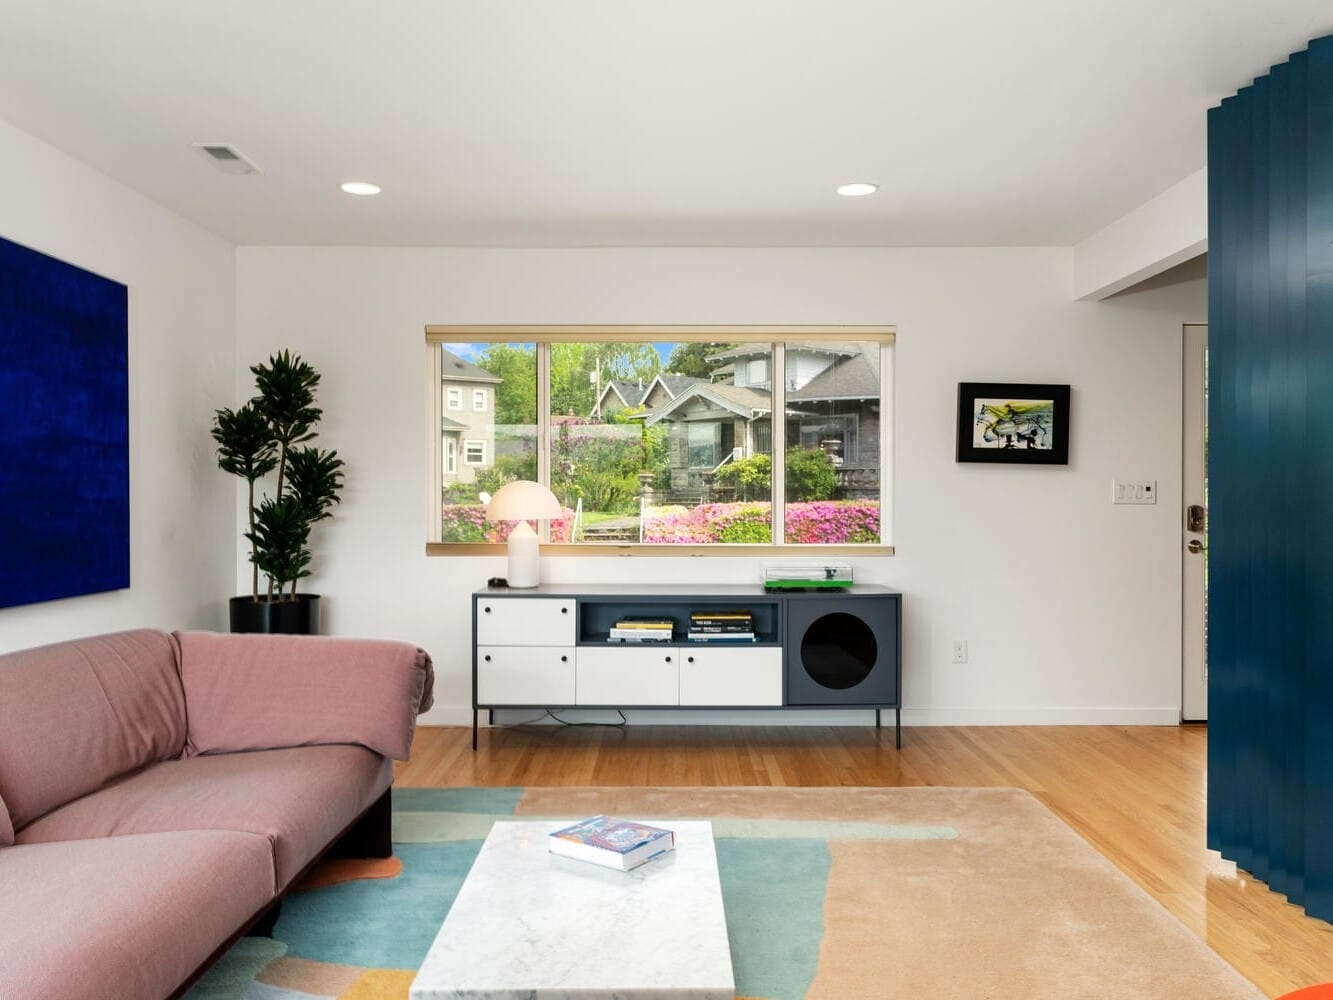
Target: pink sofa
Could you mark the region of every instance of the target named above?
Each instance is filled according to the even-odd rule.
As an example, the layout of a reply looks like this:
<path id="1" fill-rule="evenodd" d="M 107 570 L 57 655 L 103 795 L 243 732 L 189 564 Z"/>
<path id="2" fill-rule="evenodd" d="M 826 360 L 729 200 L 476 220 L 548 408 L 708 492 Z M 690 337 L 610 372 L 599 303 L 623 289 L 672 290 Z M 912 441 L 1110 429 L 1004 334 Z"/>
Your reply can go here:
<path id="1" fill-rule="evenodd" d="M 371 640 L 141 630 L 93 637 L 0 656 L 0 1000 L 74 997 L 156 1000 L 178 995 L 246 930 L 273 919 L 281 895 L 332 846 L 346 855 L 388 856 L 392 759 L 407 759 L 417 714 L 430 706 L 433 677 L 429 656 L 409 644 Z"/>

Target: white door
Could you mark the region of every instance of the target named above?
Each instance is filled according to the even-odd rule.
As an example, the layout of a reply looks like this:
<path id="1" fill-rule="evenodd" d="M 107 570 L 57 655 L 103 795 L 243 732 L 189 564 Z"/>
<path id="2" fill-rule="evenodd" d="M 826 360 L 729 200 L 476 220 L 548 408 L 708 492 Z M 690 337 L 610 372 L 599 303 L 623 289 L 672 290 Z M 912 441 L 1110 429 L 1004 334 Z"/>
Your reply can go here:
<path id="1" fill-rule="evenodd" d="M 1183 570 L 1182 717 L 1187 721 L 1207 720 L 1206 609 L 1207 603 L 1207 326 L 1187 324 L 1184 328 L 1183 398 L 1184 402 L 1183 476 L 1182 549 Z"/>

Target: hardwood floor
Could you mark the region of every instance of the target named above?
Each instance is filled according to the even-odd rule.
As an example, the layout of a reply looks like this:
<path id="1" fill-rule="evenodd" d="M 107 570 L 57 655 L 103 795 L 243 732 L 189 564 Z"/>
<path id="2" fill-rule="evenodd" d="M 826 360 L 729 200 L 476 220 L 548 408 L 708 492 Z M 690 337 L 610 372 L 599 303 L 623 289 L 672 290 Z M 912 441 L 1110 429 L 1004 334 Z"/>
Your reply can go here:
<path id="1" fill-rule="evenodd" d="M 1312 918 L 1204 847 L 1206 729 L 1202 727 L 1028 727 L 916 728 L 905 730 L 903 750 L 894 750 L 892 729 L 841 727 L 531 727 L 482 731 L 478 752 L 471 752 L 469 728 L 421 728 L 408 763 L 396 765 L 399 786 L 696 786 L 753 785 L 786 786 L 1014 786 L 1027 788 L 1271 997 L 1316 983 L 1333 982 L 1333 926 Z"/>

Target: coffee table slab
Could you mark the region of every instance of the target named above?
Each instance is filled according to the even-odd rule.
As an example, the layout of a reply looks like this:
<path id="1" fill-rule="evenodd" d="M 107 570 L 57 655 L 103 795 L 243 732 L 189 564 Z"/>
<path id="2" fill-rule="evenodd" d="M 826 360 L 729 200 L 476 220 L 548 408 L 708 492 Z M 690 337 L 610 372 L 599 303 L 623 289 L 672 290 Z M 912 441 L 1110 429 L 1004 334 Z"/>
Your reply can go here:
<path id="1" fill-rule="evenodd" d="M 641 821 L 676 831 L 676 850 L 627 873 L 548 853 L 547 834 L 578 820 L 496 821 L 410 988 L 411 1000 L 734 1000 L 735 989 L 711 824 L 705 821 Z"/>

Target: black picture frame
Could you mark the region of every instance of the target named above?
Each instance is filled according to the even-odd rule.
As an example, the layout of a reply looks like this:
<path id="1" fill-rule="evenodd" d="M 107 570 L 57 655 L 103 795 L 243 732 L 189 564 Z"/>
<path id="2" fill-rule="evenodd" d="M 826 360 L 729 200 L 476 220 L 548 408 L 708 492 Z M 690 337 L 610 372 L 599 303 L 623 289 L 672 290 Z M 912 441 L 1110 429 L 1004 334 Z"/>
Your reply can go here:
<path id="1" fill-rule="evenodd" d="M 981 382 L 962 382 L 958 387 L 957 462 L 1015 464 L 1068 465 L 1069 451 L 1071 386 L 1067 385 Z M 975 428 L 984 415 L 978 412 L 984 401 L 992 405 L 1050 401 L 1051 405 L 1047 412 L 1020 407 L 1015 414 L 1032 413 L 1033 420 L 1006 421 L 1003 413 L 993 413 L 998 425 L 990 432 L 997 443 L 978 446 L 975 442 Z M 1048 438 L 1050 447 L 1043 447 L 1041 442 Z"/>

